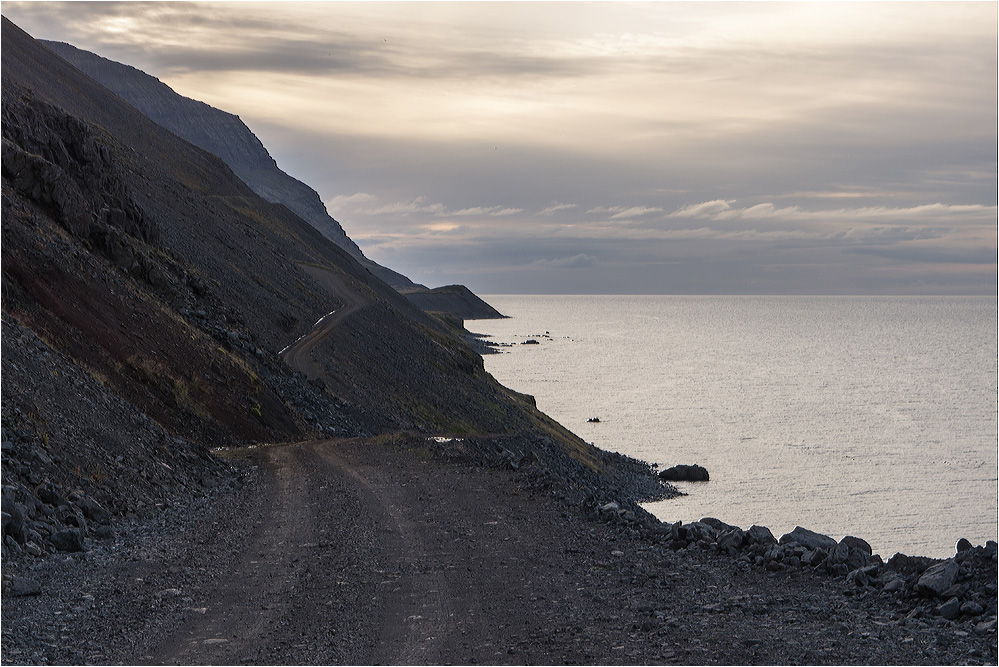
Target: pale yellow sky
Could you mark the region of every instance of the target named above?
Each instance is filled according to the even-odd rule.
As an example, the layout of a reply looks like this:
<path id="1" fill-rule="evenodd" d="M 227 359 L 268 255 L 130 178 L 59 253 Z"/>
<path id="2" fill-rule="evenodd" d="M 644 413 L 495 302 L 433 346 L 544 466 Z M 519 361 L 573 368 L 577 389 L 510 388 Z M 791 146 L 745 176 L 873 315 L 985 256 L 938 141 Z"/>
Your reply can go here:
<path id="1" fill-rule="evenodd" d="M 35 37 L 65 41 L 156 75 L 180 93 L 240 115 L 286 170 L 316 188 L 333 214 L 370 257 L 429 283 L 465 282 L 482 291 L 632 291 L 670 291 L 696 257 L 699 292 L 996 292 L 997 7 L 996 3 L 464 3 L 3 3 L 3 13 Z M 842 277 L 831 285 L 829 266 L 840 264 Z M 824 267 L 808 282 L 807 264 Z"/>

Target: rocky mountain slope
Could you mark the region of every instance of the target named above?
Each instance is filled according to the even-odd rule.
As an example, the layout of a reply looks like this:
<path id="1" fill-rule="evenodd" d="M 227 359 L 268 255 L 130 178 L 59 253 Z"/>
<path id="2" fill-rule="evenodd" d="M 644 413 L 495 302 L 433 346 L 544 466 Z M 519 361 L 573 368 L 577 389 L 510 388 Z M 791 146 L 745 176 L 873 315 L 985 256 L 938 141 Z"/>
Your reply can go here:
<path id="1" fill-rule="evenodd" d="M 485 319 L 502 316 L 469 291 L 459 299 L 443 298 L 439 295 L 423 297 L 429 290 L 397 272 L 369 260 L 330 215 L 315 190 L 281 170 L 261 142 L 237 116 L 215 108 L 202 102 L 181 96 L 157 79 L 133 67 L 113 61 L 65 43 L 42 41 L 44 45 L 129 103 L 153 121 L 194 144 L 220 157 L 255 192 L 269 202 L 283 204 L 353 256 L 363 266 L 387 283 L 409 296 L 415 303 L 422 304 L 427 300 L 435 306 L 432 310 L 447 312 L 458 317 Z"/>
<path id="2" fill-rule="evenodd" d="M 91 500 L 115 516 L 135 513 L 139 499 L 146 506 L 168 503 L 220 479 L 224 472 L 207 450 L 243 443 L 297 440 L 309 435 L 364 435 L 401 429 L 434 433 L 540 433 L 576 465 L 600 467 L 604 456 L 538 412 L 530 399 L 505 389 L 483 370 L 481 358 L 447 325 L 416 307 L 289 209 L 261 199 L 218 158 L 164 129 L 3 19 L 2 121 L 3 451 L 5 544 L 13 549 L 57 550 L 53 536 L 67 529 L 89 540 L 88 524 Z M 338 323 L 309 349 L 309 376 L 285 364 L 278 353 L 306 335 L 325 314 L 351 306 Z"/>
<path id="3" fill-rule="evenodd" d="M 367 259 L 359 248 L 346 234 L 339 223 L 329 215 L 318 194 L 312 188 L 282 171 L 261 142 L 238 117 L 199 101 L 181 96 L 157 79 L 133 67 L 113 61 L 65 43 L 41 41 L 45 46 L 129 103 L 153 121 L 194 144 L 218 156 L 255 192 L 269 202 L 283 204 L 357 259 L 367 268 L 393 286 L 416 287 L 410 280 Z"/>

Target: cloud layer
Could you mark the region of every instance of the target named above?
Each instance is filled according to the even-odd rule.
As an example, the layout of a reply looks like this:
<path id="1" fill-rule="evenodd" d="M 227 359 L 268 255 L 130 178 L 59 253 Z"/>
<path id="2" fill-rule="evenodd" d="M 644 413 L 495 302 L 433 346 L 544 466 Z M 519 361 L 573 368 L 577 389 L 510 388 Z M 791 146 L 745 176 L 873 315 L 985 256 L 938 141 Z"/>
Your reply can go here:
<path id="1" fill-rule="evenodd" d="M 996 293 L 997 7 L 989 3 L 273 3 L 4 3 L 4 13 L 34 36 L 68 42 L 150 72 L 180 92 L 242 116 L 285 170 L 316 188 L 335 217 L 371 257 L 426 283 L 463 282 L 482 292 L 917 293 Z"/>

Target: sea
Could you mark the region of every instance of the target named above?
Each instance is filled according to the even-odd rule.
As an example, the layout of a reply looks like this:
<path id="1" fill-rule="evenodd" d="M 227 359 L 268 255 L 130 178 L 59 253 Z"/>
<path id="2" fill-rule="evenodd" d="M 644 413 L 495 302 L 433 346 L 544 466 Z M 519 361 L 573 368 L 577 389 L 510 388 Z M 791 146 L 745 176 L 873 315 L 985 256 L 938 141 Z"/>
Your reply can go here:
<path id="1" fill-rule="evenodd" d="M 710 482 L 675 484 L 686 496 L 644 506 L 663 521 L 693 521 L 709 516 L 744 528 L 765 525 L 778 537 L 798 525 L 839 539 L 848 534 L 864 538 L 886 559 L 897 552 L 941 558 L 951 556 L 960 537 L 978 545 L 999 538 L 997 450 L 998 349 L 996 297 L 630 296 L 491 295 L 483 297 L 509 319 L 468 321 L 466 328 L 501 346 L 499 354 L 485 355 L 486 370 L 505 386 L 535 396 L 539 408 L 586 441 L 666 468 L 678 464 L 700 464 L 709 471 Z"/>

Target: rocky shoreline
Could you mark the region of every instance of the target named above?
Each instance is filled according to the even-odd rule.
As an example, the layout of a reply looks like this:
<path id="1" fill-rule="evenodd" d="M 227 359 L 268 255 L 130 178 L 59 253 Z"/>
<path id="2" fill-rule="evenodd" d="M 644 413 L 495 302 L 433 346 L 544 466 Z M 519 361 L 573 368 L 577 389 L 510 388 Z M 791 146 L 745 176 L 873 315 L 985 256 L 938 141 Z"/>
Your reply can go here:
<path id="1" fill-rule="evenodd" d="M 375 447 L 393 466 L 412 466 L 412 458 L 434 461 L 460 482 L 488 479 L 515 487 L 538 507 L 529 524 L 556 520 L 547 540 L 555 544 L 583 541 L 578 553 L 559 552 L 570 581 L 588 573 L 607 573 L 600 586 L 602 604 L 637 619 L 613 643 L 628 647 L 625 654 L 603 652 L 597 640 L 571 662 L 786 663 L 901 663 L 994 664 L 996 659 L 996 543 L 975 547 L 963 540 L 953 558 L 935 559 L 897 555 L 885 562 L 861 538 L 847 537 L 840 541 L 800 528 L 778 538 L 763 526 L 742 529 L 711 518 L 685 524 L 661 523 L 637 503 L 652 493 L 661 498 L 674 492 L 659 482 L 650 466 L 607 452 L 605 477 L 545 451 L 556 446 L 542 438 L 455 438 L 408 435 Z M 57 639 L 39 644 L 37 636 L 23 635 L 26 621 L 48 627 L 68 623 L 66 597 L 87 600 L 88 593 L 76 590 L 85 580 L 87 590 L 115 585 L 109 578 L 123 561 L 132 562 L 153 545 L 172 544 L 215 515 L 254 500 L 258 485 L 256 468 L 225 457 L 218 468 L 228 470 L 211 491 L 101 523 L 81 528 L 83 551 L 63 551 L 49 539 L 44 554 L 10 546 L 17 539 L 8 533 L 3 548 L 3 643 L 5 664 L 65 662 L 69 648 Z M 722 641 L 720 626 L 751 627 L 762 617 L 788 631 L 810 614 L 817 626 L 842 633 L 847 648 L 824 651 L 819 637 L 792 659 L 768 638 L 747 638 L 735 648 L 712 648 L 709 640 Z M 689 630 L 686 609 L 663 607 L 656 596 L 690 589 L 688 595 L 716 594 L 696 583 L 706 576 L 717 583 L 749 580 L 750 590 L 699 605 L 695 615 L 701 634 L 696 651 L 671 649 L 649 654 L 650 637 L 673 637 L 678 629 Z M 525 660 L 535 640 L 528 639 L 513 653 L 485 662 L 525 664 L 562 662 L 556 653 Z M 614 625 L 611 618 L 593 620 L 583 608 L 568 614 L 579 627 Z M 37 498 L 43 510 L 61 511 L 48 496 Z M 863 646 L 879 638 L 889 643 L 865 654 Z M 202 548 L 212 551 L 239 537 L 225 538 L 217 547 L 207 540 Z M 545 585 L 555 588 L 567 586 L 554 575 Z M 89 655 L 87 661 L 100 662 L 112 652 Z M 456 493 L 455 502 L 478 502 L 463 493 Z M 784 588 L 793 584 L 797 597 L 788 597 Z M 183 567 L 182 561 L 166 565 L 166 569 Z M 528 569 L 518 576 L 538 578 Z"/>

